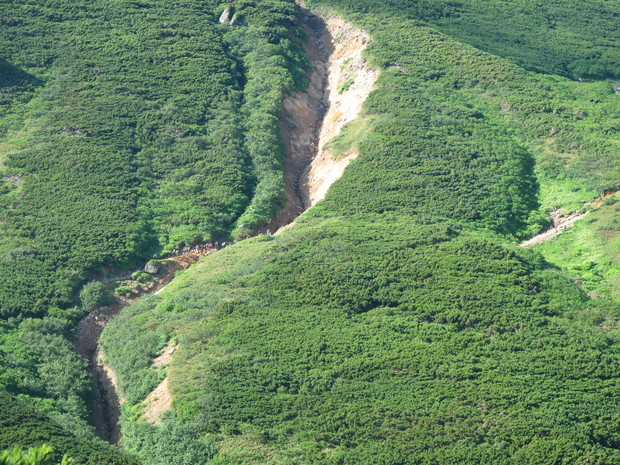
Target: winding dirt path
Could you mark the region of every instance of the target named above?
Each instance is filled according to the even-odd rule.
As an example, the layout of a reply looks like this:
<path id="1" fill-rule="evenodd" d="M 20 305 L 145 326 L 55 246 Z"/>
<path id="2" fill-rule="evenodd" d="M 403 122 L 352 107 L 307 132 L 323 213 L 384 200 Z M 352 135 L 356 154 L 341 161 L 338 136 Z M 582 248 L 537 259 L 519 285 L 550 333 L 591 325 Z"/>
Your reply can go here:
<path id="1" fill-rule="evenodd" d="M 518 246 L 526 248 L 548 241 L 557 236 L 567 229 L 573 226 L 578 221 L 584 218 L 589 212 L 578 214 L 574 213 L 567 216 L 562 216 L 562 209 L 551 212 L 552 225 L 549 229 L 540 234 L 539 234 L 528 240 L 521 242 Z"/>
<path id="2" fill-rule="evenodd" d="M 577 222 L 586 217 L 590 212 L 590 210 L 581 213 L 575 212 L 565 216 L 562 209 L 558 209 L 550 214 L 552 225 L 549 229 L 519 244 L 520 247 L 531 247 L 535 245 L 549 241 L 571 227 Z M 596 209 L 603 205 L 604 201 L 618 193 L 619 191 L 613 190 L 607 192 L 590 202 L 585 203 L 583 207 L 588 207 L 591 209 Z"/>

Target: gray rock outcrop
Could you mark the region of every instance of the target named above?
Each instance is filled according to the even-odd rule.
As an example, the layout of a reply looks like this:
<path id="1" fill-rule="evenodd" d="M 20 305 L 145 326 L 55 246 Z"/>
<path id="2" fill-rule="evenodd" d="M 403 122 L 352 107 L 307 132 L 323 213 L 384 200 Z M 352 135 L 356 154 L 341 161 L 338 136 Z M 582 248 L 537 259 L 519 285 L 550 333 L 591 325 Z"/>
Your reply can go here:
<path id="1" fill-rule="evenodd" d="M 153 275 L 157 274 L 159 270 L 158 266 L 148 263 L 147 263 L 144 269 L 145 272 L 149 274 Z"/>
<path id="2" fill-rule="evenodd" d="M 219 19 L 219 23 L 223 24 L 224 23 L 230 22 L 231 20 L 232 15 L 230 7 L 227 7 L 222 13 Z"/>

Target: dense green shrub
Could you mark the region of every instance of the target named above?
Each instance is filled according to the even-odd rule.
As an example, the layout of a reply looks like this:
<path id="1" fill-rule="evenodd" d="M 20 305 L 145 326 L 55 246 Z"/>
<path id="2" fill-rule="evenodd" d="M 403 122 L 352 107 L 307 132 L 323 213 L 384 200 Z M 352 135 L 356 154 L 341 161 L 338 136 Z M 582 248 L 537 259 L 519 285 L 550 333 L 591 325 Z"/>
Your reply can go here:
<path id="1" fill-rule="evenodd" d="M 112 298 L 106 287 L 103 283 L 97 281 L 93 281 L 86 284 L 80 292 L 80 300 L 82 309 L 86 312 L 90 312 L 97 308 L 107 305 L 113 302 Z"/>
<path id="2" fill-rule="evenodd" d="M 3 391 L 0 391 L 0 399 L 3 409 L 3 413 L 0 417 L 0 449 L 4 450 L 16 446 L 24 448 L 31 447 L 38 447 L 44 443 L 49 445 L 53 450 L 49 457 L 56 463 L 60 462 L 65 453 L 74 460 L 75 465 L 99 465 L 103 463 L 111 465 L 138 465 L 138 461 L 122 451 L 99 440 L 92 439 L 78 438 L 65 430 L 38 411 Z"/>
<path id="3" fill-rule="evenodd" d="M 25 451 L 18 447 L 15 447 L 0 454 L 0 465 L 43 465 L 52 463 L 51 457 L 52 449 L 44 443 L 41 447 L 35 448 L 31 448 Z M 75 463 L 73 460 L 65 455 L 61 460 L 60 465 L 69 465 Z"/>
<path id="4" fill-rule="evenodd" d="M 543 3 L 535 3 L 525 0 L 504 1 L 500 0 L 388 0 L 311 0 L 310 5 L 328 5 L 355 13 L 357 18 L 370 15 L 390 18 L 393 23 L 406 18 L 423 21 L 460 40 L 497 55 L 505 57 L 526 68 L 540 72 L 574 77 L 602 79 L 617 77 L 620 69 L 620 35 L 616 23 L 620 8 L 616 3 L 596 0 L 570 3 L 560 0 L 550 0 Z"/>
<path id="5" fill-rule="evenodd" d="M 12 100 L 2 105 L 8 116 L 0 121 L 1 150 L 0 167 L 10 181 L 0 179 L 0 217 L 3 227 L 0 249 L 0 278 L 8 283 L 0 288 L 3 316 L 44 315 L 47 308 L 72 306 L 75 288 L 105 265 L 134 266 L 138 260 L 186 244 L 225 239 L 243 211 L 250 229 L 269 219 L 284 199 L 278 119 L 282 92 L 303 84 L 305 62 L 299 42 L 290 33 L 297 8 L 290 0 L 272 0 L 257 7 L 251 2 L 240 2 L 236 7 L 244 19 L 234 28 L 216 24 L 216 1 L 178 7 L 159 0 L 146 9 L 141 3 L 107 2 L 86 8 L 82 3 L 48 0 L 23 8 L 11 1 L 2 5 L 7 24 L 0 33 L 5 46 L 0 72 L 7 78 L 6 87 L 30 104 L 13 108 Z"/>
<path id="6" fill-rule="evenodd" d="M 212 256 L 167 293 L 135 307 L 106 330 L 104 345 L 113 365 L 122 368 L 122 357 L 139 350 L 134 335 L 145 332 L 155 338 L 162 325 L 173 329 L 179 345 L 169 376 L 175 399 L 173 410 L 219 441 L 223 451 L 218 463 L 281 463 L 286 458 L 302 463 L 444 463 L 447 456 L 454 463 L 491 463 L 498 464 L 555 463 L 552 457 L 568 457 L 577 462 L 591 456 L 609 465 L 618 459 L 613 430 L 603 425 L 616 421 L 612 413 L 618 393 L 615 332 L 606 334 L 595 322 L 609 317 L 609 311 L 597 307 L 569 280 L 546 267 L 540 256 L 446 224 L 424 226 L 412 224 L 412 218 L 385 214 L 305 222 L 268 242 L 248 241 Z M 118 379 L 129 397 L 138 390 L 136 381 L 125 375 Z M 138 427 L 131 418 L 124 419 L 128 428 Z M 139 366 L 149 369 L 149 356 Z"/>
<path id="7" fill-rule="evenodd" d="M 284 91 L 303 84 L 305 60 L 292 27 L 298 7 L 291 1 L 237 2 L 235 6 L 243 17 L 235 28 L 218 24 L 219 1 L 211 0 L 182 4 L 161 0 L 150 2 L 107 1 L 90 3 L 61 0 L 46 0 L 27 5 L 8 0 L 0 1 L 2 56 L 0 63 L 0 315 L 0 386 L 80 437 L 93 437 L 88 406 L 92 396 L 92 383 L 83 360 L 73 352 L 71 327 L 87 312 L 111 302 L 103 284 L 96 282 L 102 275 L 132 269 L 151 257 L 187 244 L 225 240 L 251 201 L 256 224 L 269 219 L 280 196 L 281 159 L 278 120 L 280 99 Z M 260 54 L 253 53 L 249 43 L 261 44 Z"/>
<path id="8" fill-rule="evenodd" d="M 375 38 L 369 49 L 369 58 L 384 70 L 377 84 L 378 88 L 368 99 L 366 108 L 372 122 L 365 134 L 355 140 L 361 157 L 347 169 L 347 174 L 337 183 L 315 214 L 402 211 L 428 218 L 440 217 L 473 222 L 503 233 L 524 236 L 533 232 L 531 212 L 541 206 L 547 211 L 563 207 L 567 211 L 576 210 L 599 194 L 620 188 L 620 115 L 615 96 L 608 84 L 583 84 L 528 73 L 503 59 L 479 52 L 471 47 L 455 42 L 427 27 L 400 20 L 374 30 Z M 364 20 L 369 28 L 374 24 L 367 16 Z M 555 167 L 553 172 L 548 169 L 550 162 Z"/>
<path id="9" fill-rule="evenodd" d="M 199 439 L 201 431 L 199 427 L 190 423 L 181 423 L 169 417 L 160 428 L 146 423 L 122 423 L 127 426 L 123 431 L 126 441 L 134 447 L 137 455 L 146 463 L 152 465 L 175 465 L 206 464 L 210 463 L 216 452 L 216 448 L 214 444 Z"/>

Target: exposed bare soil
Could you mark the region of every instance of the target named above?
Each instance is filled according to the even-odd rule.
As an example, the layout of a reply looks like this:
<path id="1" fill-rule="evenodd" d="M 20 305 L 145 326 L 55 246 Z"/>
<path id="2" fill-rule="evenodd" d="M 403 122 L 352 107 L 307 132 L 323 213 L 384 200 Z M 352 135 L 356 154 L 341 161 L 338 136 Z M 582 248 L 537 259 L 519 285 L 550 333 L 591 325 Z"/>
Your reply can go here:
<path id="1" fill-rule="evenodd" d="M 172 397 L 169 388 L 169 379 L 167 376 L 147 397 L 144 402 L 146 406 L 145 411 L 145 419 L 149 422 L 157 425 L 162 423 L 161 416 L 162 413 L 170 409 L 172 404 Z"/>
<path id="2" fill-rule="evenodd" d="M 317 154 L 303 172 L 301 183 L 301 189 L 306 209 L 324 198 L 330 186 L 340 178 L 349 162 L 359 156 L 355 148 L 337 159 L 325 145 L 338 134 L 344 125 L 355 120 L 359 115 L 364 102 L 373 89 L 380 72 L 370 67 L 362 54 L 372 39 L 367 33 L 354 27 L 337 16 L 329 15 L 325 19 L 326 27 L 333 41 L 333 49 L 329 61 L 327 97 L 328 109 L 323 121 L 318 141 Z"/>
<path id="3" fill-rule="evenodd" d="M 147 397 L 144 401 L 145 409 L 144 418 L 149 422 L 155 424 L 162 424 L 161 415 L 172 407 L 172 396 L 169 389 L 169 379 L 167 376 Z M 166 367 L 172 360 L 174 354 L 179 347 L 169 343 L 164 349 L 161 355 L 155 358 L 153 362 L 153 367 Z"/>
<path id="4" fill-rule="evenodd" d="M 198 253 L 192 252 L 167 259 L 166 268 L 157 279 L 153 281 L 149 287 L 133 294 L 130 298 L 123 298 L 117 297 L 115 304 L 96 309 L 79 322 L 75 332 L 76 336 L 74 344 L 77 352 L 89 361 L 89 370 L 93 373 L 95 397 L 92 407 L 93 414 L 92 421 L 98 436 L 111 443 L 117 443 L 121 437 L 118 422 L 123 399 L 118 397 L 116 375 L 105 363 L 105 356 L 98 346 L 98 340 L 103 330 L 112 319 L 125 307 L 129 305 L 145 294 L 154 293 L 163 288 L 173 280 L 175 272 L 187 268 L 198 261 L 201 257 L 214 252 L 216 250 L 206 250 Z M 111 286 L 112 278 L 104 280 Z"/>
<path id="5" fill-rule="evenodd" d="M 170 342 L 164 349 L 161 355 L 153 360 L 153 367 L 160 367 L 167 366 L 172 360 L 174 354 L 178 348 L 178 346 L 173 346 Z"/>
<path id="6" fill-rule="evenodd" d="M 567 216 L 563 216 L 563 211 L 560 209 L 551 213 L 552 226 L 546 231 L 534 237 L 519 244 L 520 247 L 530 247 L 547 241 L 557 236 L 567 229 L 573 226 L 578 221 L 584 218 L 589 212 L 578 214 L 574 213 Z"/>
<path id="7" fill-rule="evenodd" d="M 349 162 L 357 157 L 355 149 L 337 159 L 325 145 L 339 133 L 343 126 L 357 118 L 367 97 L 373 89 L 379 74 L 378 70 L 372 69 L 362 55 L 371 40 L 368 34 L 354 27 L 336 15 L 328 14 L 322 17 L 302 8 L 301 26 L 308 35 L 306 50 L 312 64 L 307 91 L 291 93 L 283 98 L 283 117 L 281 123 L 281 130 L 287 154 L 285 173 L 287 203 L 272 222 L 261 228 L 261 232 L 277 230 L 292 223 L 299 215 L 324 198 L 330 186 L 340 178 Z"/>
<path id="8" fill-rule="evenodd" d="M 562 209 L 556 210 L 550 214 L 552 225 L 548 230 L 541 233 L 532 238 L 524 241 L 518 245 L 521 247 L 530 247 L 550 240 L 557 236 L 567 229 L 571 228 L 575 223 L 587 216 L 591 209 L 595 209 L 601 206 L 606 199 L 618 193 L 619 192 L 614 190 L 612 191 L 607 191 L 601 196 L 590 202 L 585 203 L 583 207 L 589 207 L 588 211 L 582 212 L 584 213 L 575 212 L 568 215 L 565 215 Z"/>

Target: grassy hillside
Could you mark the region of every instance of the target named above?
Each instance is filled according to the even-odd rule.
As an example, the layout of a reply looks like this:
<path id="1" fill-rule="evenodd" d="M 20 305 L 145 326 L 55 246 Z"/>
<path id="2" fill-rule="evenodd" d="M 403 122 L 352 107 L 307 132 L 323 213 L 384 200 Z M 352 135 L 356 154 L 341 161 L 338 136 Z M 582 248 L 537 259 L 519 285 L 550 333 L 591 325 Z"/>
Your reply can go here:
<path id="1" fill-rule="evenodd" d="M 447 463 L 578 463 L 589 459 L 611 464 L 620 459 L 611 427 L 618 398 L 616 331 L 603 332 L 598 322 L 617 319 L 619 308 L 603 311 L 557 271 L 545 269 L 541 258 L 446 225 L 415 226 L 409 217 L 383 216 L 309 221 L 279 237 L 248 241 L 209 258 L 181 278 L 160 298 L 153 298 L 124 314 L 107 329 L 104 347 L 120 376 L 122 391 L 129 401 L 123 420 L 128 444 L 144 451 L 161 438 L 156 428 L 140 422 L 141 400 L 159 381 L 147 382 L 152 359 L 170 337 L 180 345 L 169 372 L 175 401 L 165 427 L 188 423 L 197 428 L 204 440 L 218 445 L 220 453 L 215 463 Z"/>
<path id="2" fill-rule="evenodd" d="M 558 77 L 529 73 L 505 60 L 455 42 L 427 27 L 408 21 L 393 20 L 387 25 L 378 27 L 369 15 L 359 18 L 362 26 L 374 31 L 375 41 L 370 45 L 371 60 L 383 69 L 377 89 L 368 100 L 367 113 L 378 117 L 371 133 L 362 143 L 362 156 L 380 169 L 372 170 L 360 164 L 351 166 L 349 174 L 337 185 L 328 201 L 329 208 L 344 212 L 400 210 L 478 222 L 503 233 L 522 234 L 528 213 L 539 206 L 548 211 L 560 207 L 573 211 L 602 193 L 620 188 L 620 108 L 617 97 L 609 83 L 581 83 Z M 370 183 L 374 186 L 371 191 L 364 188 Z"/>
<path id="3" fill-rule="evenodd" d="M 539 245 L 537 248 L 549 262 L 565 271 L 579 283 L 581 287 L 594 297 L 603 297 L 620 302 L 620 228 L 618 194 L 605 199 L 599 207 L 590 208 L 592 212 L 581 222 L 553 241 Z"/>
<path id="4" fill-rule="evenodd" d="M 124 312 L 104 333 L 103 343 L 110 364 L 118 373 L 122 393 L 128 400 L 122 418 L 127 444 L 150 464 L 166 463 L 150 452 L 168 432 L 184 426 L 216 452 L 213 464 L 532 464 L 615 463 L 620 460 L 615 413 L 619 400 L 617 329 L 620 307 L 601 293 L 595 300 L 572 281 L 573 275 L 549 263 L 538 253 L 517 248 L 515 242 L 548 226 L 547 211 L 556 208 L 575 209 L 620 183 L 619 100 L 607 82 L 581 83 L 558 76 L 535 74 L 504 58 L 487 54 L 407 17 L 407 13 L 429 21 L 429 11 L 414 13 L 415 1 L 386 10 L 386 2 L 338 2 L 337 7 L 374 35 L 367 58 L 383 72 L 365 107 L 364 124 L 352 124 L 331 144 L 341 153 L 355 143 L 361 153 L 321 203 L 280 236 L 250 239 L 209 257 L 174 282 L 161 296 L 149 298 Z M 143 399 L 167 375 L 174 402 L 161 427 L 145 423 Z M 170 339 L 179 346 L 168 369 L 152 368 L 152 361 Z M 590 25 L 606 21 L 589 1 L 582 8 L 600 14 Z M 577 58 L 586 48 L 572 47 Z"/>
<path id="5" fill-rule="evenodd" d="M 535 252 L 517 249 L 514 243 L 547 227 L 551 209 L 576 210 L 601 194 L 620 189 L 620 106 L 610 82 L 573 80 L 618 79 L 619 57 L 618 6 L 602 1 L 529 3 L 492 1 L 314 0 L 309 5 L 333 7 L 374 36 L 367 57 L 382 73 L 366 105 L 363 125 L 350 125 L 332 144 L 341 153 L 355 144 L 361 152 L 325 200 L 282 236 L 253 238 L 209 257 L 160 295 L 147 298 L 124 311 L 104 333 L 102 343 L 125 399 L 121 423 L 130 456 L 94 440 L 87 405 L 93 391 L 85 364 L 71 348 L 72 328 L 90 306 L 79 294 L 84 283 L 182 245 L 248 234 L 271 217 L 283 203 L 282 148 L 279 131 L 281 95 L 305 84 L 303 53 L 293 0 L 93 1 L 44 0 L 30 3 L 2 0 L 0 78 L 0 396 L 4 411 L 0 448 L 48 444 L 83 463 L 214 464 L 612 464 L 620 462 L 618 348 L 616 209 L 611 198 L 569 234 Z M 159 426 L 144 422 L 144 398 L 168 375 L 174 404 Z M 169 341 L 179 345 L 169 368 L 154 368 L 151 362 Z M 217 22 L 225 7 L 231 8 L 236 26 Z"/>
<path id="6" fill-rule="evenodd" d="M 603 0 L 593 0 L 578 2 L 551 0 L 537 3 L 524 0 L 457 0 L 312 0 L 312 5 L 329 5 L 335 8 L 347 9 L 361 17 L 370 15 L 397 21 L 407 18 L 421 20 L 434 26 L 449 35 L 483 50 L 509 59 L 519 65 L 534 71 L 580 78 L 618 78 L 620 70 L 620 33 L 616 23 L 620 15 L 620 6 L 616 3 Z"/>
<path id="7" fill-rule="evenodd" d="M 224 239 L 241 220 L 249 231 L 271 217 L 284 195 L 278 120 L 282 92 L 303 85 L 305 60 L 293 24 L 297 8 L 291 0 L 263 1 L 259 10 L 252 1 L 236 1 L 237 26 L 217 22 L 223 6 L 209 0 L 184 4 L 165 1 L 107 1 L 83 2 L 52 0 L 29 3 L 1 0 L 0 115 L 0 375 L 0 387 L 77 437 L 93 437 L 88 406 L 93 391 L 85 362 L 73 352 L 71 330 L 88 309 L 79 296 L 85 282 L 144 265 L 147 259 L 186 244 Z"/>

